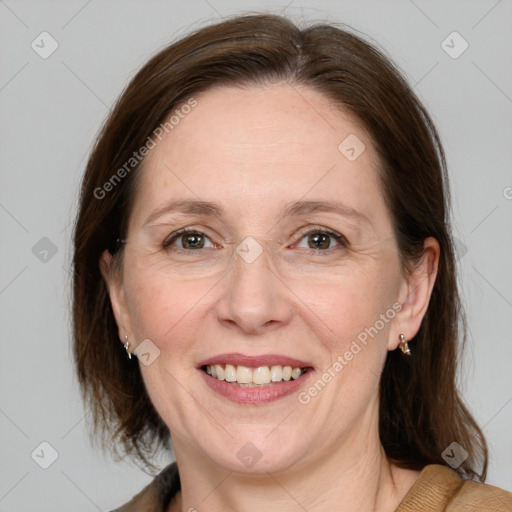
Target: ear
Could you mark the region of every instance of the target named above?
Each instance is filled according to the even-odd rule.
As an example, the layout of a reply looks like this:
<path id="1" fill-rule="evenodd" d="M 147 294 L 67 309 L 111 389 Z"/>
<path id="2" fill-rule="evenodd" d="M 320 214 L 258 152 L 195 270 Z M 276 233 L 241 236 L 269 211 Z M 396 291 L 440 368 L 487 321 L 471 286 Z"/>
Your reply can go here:
<path id="1" fill-rule="evenodd" d="M 112 256 L 107 249 L 101 255 L 99 263 L 100 270 L 107 287 L 114 315 L 118 328 L 119 338 L 124 345 L 126 335 L 129 339 L 133 339 L 130 316 L 129 315 L 126 300 L 126 295 L 120 274 L 112 268 Z"/>
<path id="2" fill-rule="evenodd" d="M 432 237 L 428 237 L 424 242 L 424 254 L 421 261 L 407 277 L 405 277 L 399 292 L 399 302 L 402 306 L 402 308 L 395 318 L 395 329 L 388 343 L 388 350 L 393 350 L 398 348 L 400 342 L 399 338 L 399 334 L 404 334 L 406 341 L 412 339 L 418 332 L 429 305 L 431 295 L 437 276 L 440 251 L 440 247 L 438 241 Z"/>

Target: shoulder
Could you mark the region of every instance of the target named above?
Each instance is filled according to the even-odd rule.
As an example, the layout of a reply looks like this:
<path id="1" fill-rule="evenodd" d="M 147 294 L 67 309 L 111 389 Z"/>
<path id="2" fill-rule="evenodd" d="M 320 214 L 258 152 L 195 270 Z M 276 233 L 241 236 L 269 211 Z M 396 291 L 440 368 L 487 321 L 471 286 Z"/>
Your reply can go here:
<path id="1" fill-rule="evenodd" d="M 491 485 L 472 481 L 463 481 L 459 491 L 454 497 L 446 512 L 471 511 L 502 512 L 512 512 L 512 493 Z"/>
<path id="2" fill-rule="evenodd" d="M 469 480 L 464 480 L 453 470 L 445 466 L 434 464 L 425 467 L 416 481 L 398 507 L 395 512 L 415 512 L 419 510 L 427 512 L 512 512 L 512 494 L 502 489 L 486 484 Z"/>
<path id="3" fill-rule="evenodd" d="M 153 480 L 129 501 L 121 506 L 109 512 L 140 512 L 142 509 L 145 512 L 165 512 L 168 504 L 180 489 L 180 485 L 178 469 L 175 461 L 164 468 L 160 473 L 155 476 Z"/>

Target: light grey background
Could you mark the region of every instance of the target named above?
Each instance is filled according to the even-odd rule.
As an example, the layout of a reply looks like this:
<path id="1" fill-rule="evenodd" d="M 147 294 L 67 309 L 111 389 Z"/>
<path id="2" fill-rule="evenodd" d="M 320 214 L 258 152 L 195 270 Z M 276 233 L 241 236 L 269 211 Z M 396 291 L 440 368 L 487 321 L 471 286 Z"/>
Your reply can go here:
<path id="1" fill-rule="evenodd" d="M 77 189 L 92 142 L 111 105 L 138 68 L 163 45 L 210 21 L 247 10 L 283 11 L 295 20 L 337 21 L 346 23 L 370 36 L 399 64 L 430 111 L 440 131 L 447 152 L 454 197 L 455 231 L 459 244 L 463 295 L 469 320 L 470 336 L 461 383 L 467 400 L 490 442 L 489 483 L 512 490 L 512 320 L 512 149 L 512 47 L 509 40 L 512 27 L 512 2 L 504 0 L 458 1 L 249 1 L 242 5 L 227 0 L 153 1 L 29 1 L 0 0 L 0 224 L 1 228 L 0 299 L 2 357 L 0 361 L 0 511 L 106 511 L 127 501 L 151 479 L 128 461 L 117 463 L 87 444 L 87 423 L 73 374 L 69 329 L 69 283 L 71 222 L 75 212 Z M 60 46 L 48 59 L 42 59 L 30 46 L 42 31 L 48 31 Z M 457 60 L 449 56 L 440 45 L 451 32 L 458 31 L 470 46 Z M 45 440 L 58 452 L 58 458 L 46 471 L 36 464 L 30 454 Z M 57 247 L 56 255 L 45 254 L 35 245 L 45 236 Z M 160 468 L 170 461 L 168 454 L 161 454 Z M 447 42 L 460 50 L 461 39 Z"/>

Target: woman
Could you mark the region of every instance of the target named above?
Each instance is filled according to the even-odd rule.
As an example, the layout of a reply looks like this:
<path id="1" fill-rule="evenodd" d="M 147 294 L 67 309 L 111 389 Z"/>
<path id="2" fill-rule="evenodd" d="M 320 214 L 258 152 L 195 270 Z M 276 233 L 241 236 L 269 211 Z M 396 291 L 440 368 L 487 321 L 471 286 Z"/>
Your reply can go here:
<path id="1" fill-rule="evenodd" d="M 463 403 L 455 385 L 460 313 L 452 242 L 448 222 L 448 185 L 442 146 L 428 114 L 393 65 L 381 53 L 361 39 L 334 26 L 319 25 L 301 30 L 284 17 L 251 14 L 206 27 L 164 49 L 147 63 L 124 91 L 100 134 L 85 173 L 75 231 L 74 278 L 74 352 L 83 395 L 92 409 L 95 428 L 120 451 L 147 465 L 154 451 L 172 446 L 177 459 L 119 511 L 259 510 L 270 504 L 282 510 L 408 511 L 417 510 L 512 510 L 512 494 L 485 484 L 487 449 L 483 434 Z"/>

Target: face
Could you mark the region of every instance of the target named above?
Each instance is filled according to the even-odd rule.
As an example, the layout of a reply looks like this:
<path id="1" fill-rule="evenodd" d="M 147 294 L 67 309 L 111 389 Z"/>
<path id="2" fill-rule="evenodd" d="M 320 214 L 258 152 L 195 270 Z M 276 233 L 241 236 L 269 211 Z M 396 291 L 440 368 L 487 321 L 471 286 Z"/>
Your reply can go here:
<path id="1" fill-rule="evenodd" d="M 129 223 L 121 275 L 110 278 L 109 288 L 121 339 L 128 334 L 132 348 L 145 340 L 148 366 L 138 359 L 150 399 L 170 429 L 175 448 L 185 446 L 214 463 L 233 471 L 280 471 L 316 462 L 344 445 L 345 452 L 356 449 L 359 437 L 377 435 L 378 385 L 387 351 L 397 347 L 406 284 L 400 266 L 391 220 L 378 179 L 378 161 L 371 140 L 358 123 L 332 105 L 324 96 L 307 87 L 278 84 L 265 87 L 211 89 L 196 97 L 196 105 L 147 156 Z M 169 207 L 177 201 L 214 203 L 182 210 Z"/>

